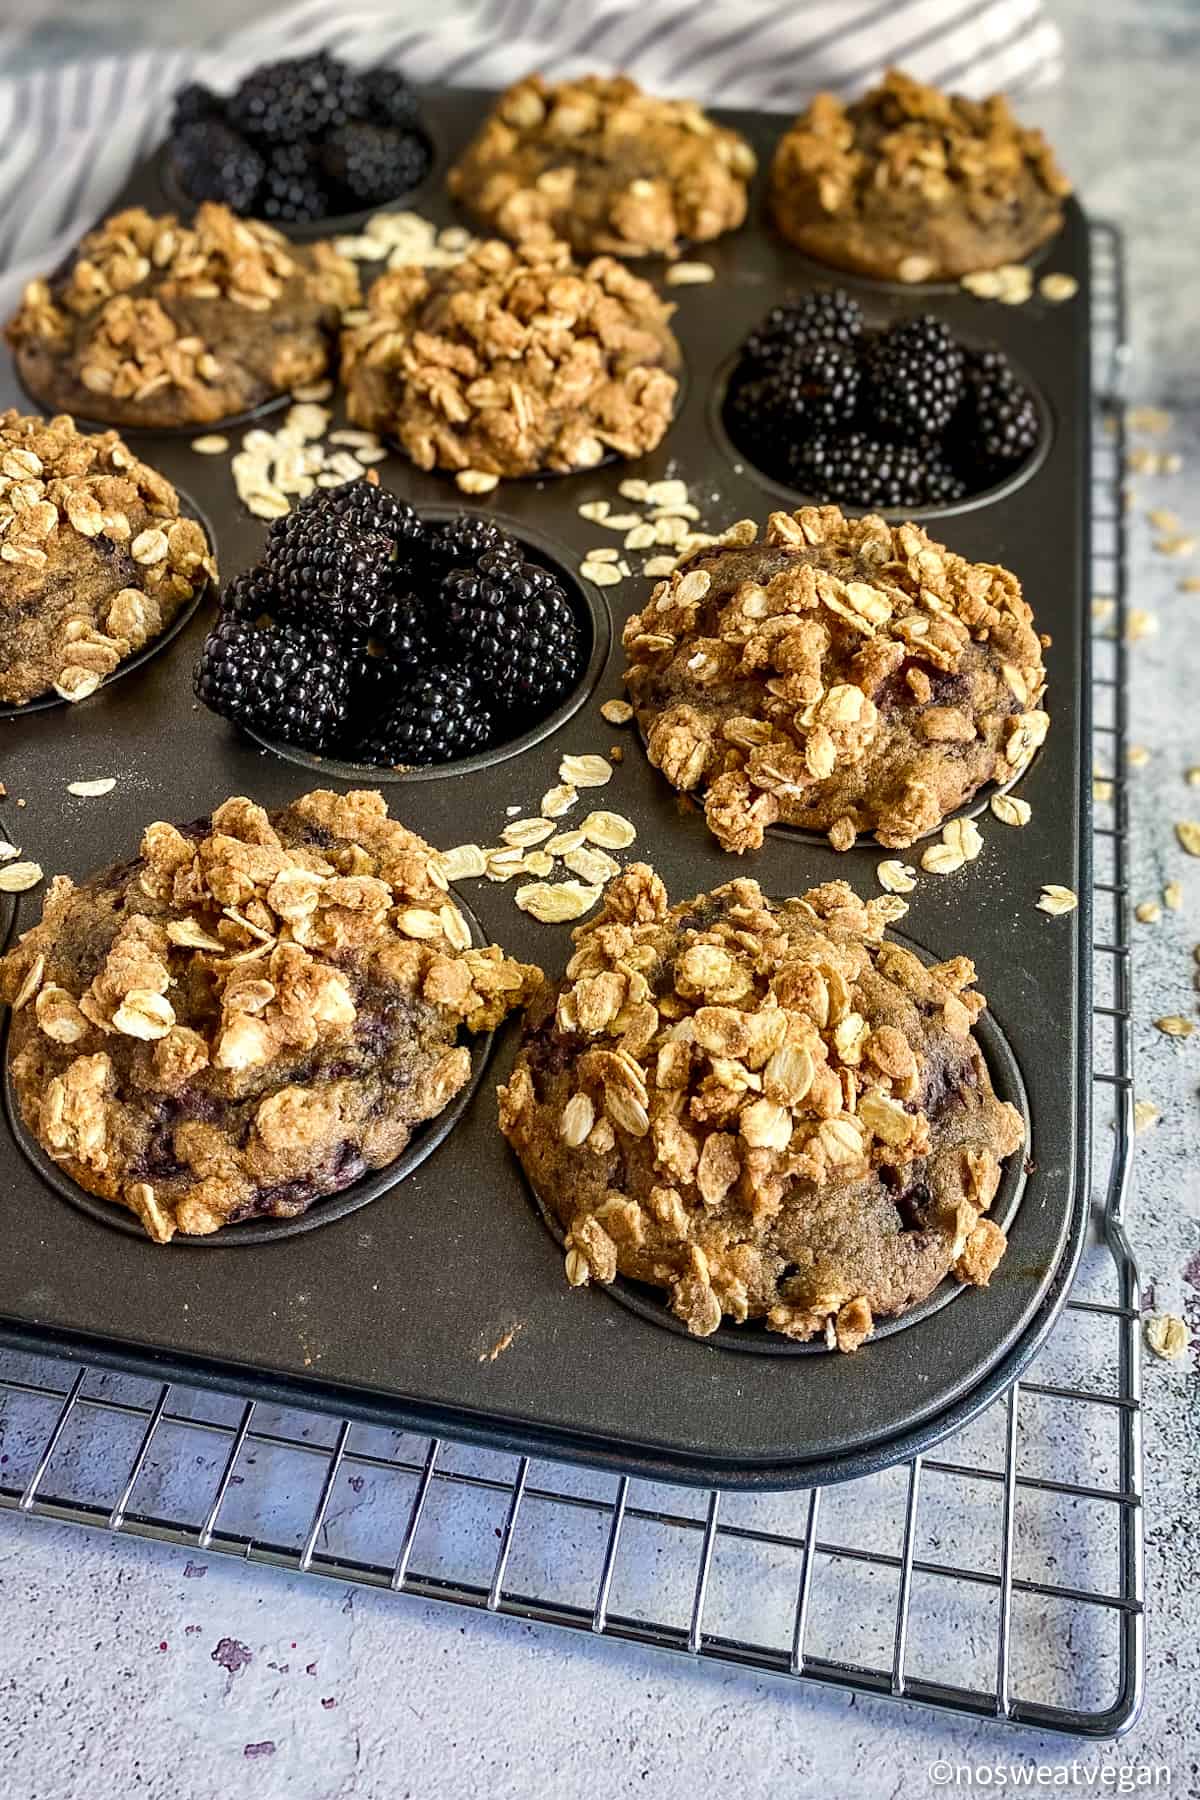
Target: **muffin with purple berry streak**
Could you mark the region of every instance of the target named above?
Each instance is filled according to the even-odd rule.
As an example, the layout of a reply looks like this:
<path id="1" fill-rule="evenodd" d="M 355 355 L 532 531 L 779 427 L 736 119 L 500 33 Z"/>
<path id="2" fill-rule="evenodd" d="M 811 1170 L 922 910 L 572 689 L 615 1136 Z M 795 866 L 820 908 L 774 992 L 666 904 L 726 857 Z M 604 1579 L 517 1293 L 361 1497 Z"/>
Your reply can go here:
<path id="1" fill-rule="evenodd" d="M 209 818 L 181 828 L 161 821 L 147 826 L 138 855 L 77 885 L 60 875 L 48 891 L 41 920 L 0 963 L 0 996 L 12 1009 L 8 1053 L 11 1080 L 23 1122 L 44 1150 L 81 1187 L 134 1213 L 155 1242 L 208 1233 L 252 1219 L 291 1218 L 401 1156 L 418 1127 L 440 1114 L 471 1077 L 468 1035 L 488 1032 L 537 988 L 541 972 L 478 944 L 450 894 L 437 851 L 389 815 L 379 793 L 315 791 L 271 814 L 245 797 L 230 798 Z"/>

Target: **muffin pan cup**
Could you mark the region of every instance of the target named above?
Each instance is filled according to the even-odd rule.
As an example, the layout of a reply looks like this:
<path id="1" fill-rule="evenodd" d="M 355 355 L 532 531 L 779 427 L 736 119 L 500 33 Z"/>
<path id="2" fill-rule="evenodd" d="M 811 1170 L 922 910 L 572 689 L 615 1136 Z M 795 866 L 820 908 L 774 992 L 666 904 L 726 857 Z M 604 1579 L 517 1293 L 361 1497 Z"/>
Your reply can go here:
<path id="1" fill-rule="evenodd" d="M 932 523 L 933 536 L 973 560 L 1004 563 L 1020 575 L 1048 647 L 1050 737 L 1017 788 L 1034 812 L 1023 830 L 983 816 L 983 855 L 952 877 L 921 876 L 896 933 L 936 957 L 969 954 L 1026 1098 L 1033 1129 L 1008 1251 L 987 1289 L 967 1291 L 865 1344 L 856 1354 L 739 1354 L 668 1329 L 599 1288 L 572 1290 L 517 1162 L 498 1134 L 493 1088 L 510 1070 L 519 1028 L 509 1021 L 471 1104 L 429 1157 L 361 1210 L 277 1243 L 232 1242 L 216 1257 L 139 1240 L 68 1203 L 32 1167 L 7 1126 L 0 1127 L 0 1340 L 140 1372 L 532 1454 L 567 1457 L 633 1476 L 739 1488 L 795 1487 L 855 1477 L 933 1446 L 1012 1382 L 1044 1339 L 1069 1288 L 1088 1216 L 1091 901 L 1087 550 L 1089 420 L 1086 227 L 1076 204 L 1041 266 L 1079 279 L 1075 301 L 1008 308 L 943 289 L 903 291 L 825 271 L 818 279 L 862 293 L 885 318 L 933 310 L 966 335 L 1004 347 L 1038 385 L 1055 425 L 1040 467 L 1014 490 Z M 198 614 L 163 653 L 78 707 L 5 720 L 0 829 L 47 868 L 81 876 L 132 851 L 149 819 L 195 819 L 235 792 L 277 807 L 312 786 L 382 786 L 393 814 L 440 846 L 497 843 L 511 811 L 535 813 L 565 753 L 624 751 L 609 785 L 583 793 L 561 829 L 597 806 L 626 815 L 639 832 L 628 858 L 652 861 L 675 900 L 748 874 L 776 897 L 841 877 L 866 896 L 880 891 L 873 871 L 887 853 L 868 841 L 840 856 L 819 840 L 773 833 L 757 855 L 729 857 L 647 761 L 633 729 L 607 725 L 598 708 L 621 692 L 620 627 L 649 591 L 637 574 L 602 594 L 614 626 L 603 669 L 572 716 L 515 756 L 441 778 L 388 780 L 319 763 L 302 769 L 203 711 L 191 696 L 191 672 L 207 620 Z M 496 511 L 576 573 L 587 551 L 622 538 L 578 516 L 580 503 L 604 498 L 622 512 L 621 479 L 684 476 L 709 530 L 772 510 L 760 482 L 711 433 L 710 390 L 743 336 L 774 300 L 813 286 L 815 268 L 765 228 L 761 175 L 740 233 L 686 253 L 713 265 L 717 282 L 671 290 L 689 379 L 679 418 L 653 455 L 563 479 L 506 483 L 485 500 L 460 498 L 449 476 L 419 473 L 396 454 L 377 466 L 382 481 L 418 505 Z M 237 503 L 227 463 L 162 437 L 151 457 L 211 519 L 225 578 L 257 559 L 266 529 Z M 488 937 L 557 978 L 570 954 L 570 926 L 542 926 L 514 906 L 514 884 L 464 883 L 464 896 Z M 460 90 L 425 97 L 431 127 L 451 153 L 466 140 L 489 97 Z M 752 141 L 765 167 L 784 118 L 724 113 Z M 1035 906 L 1044 883 L 1075 889 L 1078 911 L 1052 919 Z M 111 774 L 119 781 L 104 800 L 71 798 L 67 782 Z M 41 890 L 18 897 L 9 930 L 28 927 L 40 912 Z M 155 203 L 158 177 L 148 164 L 121 198 Z M 438 225 L 461 221 L 440 192 L 422 207 Z M 8 361 L 0 370 L 0 405 L 17 397 Z"/>

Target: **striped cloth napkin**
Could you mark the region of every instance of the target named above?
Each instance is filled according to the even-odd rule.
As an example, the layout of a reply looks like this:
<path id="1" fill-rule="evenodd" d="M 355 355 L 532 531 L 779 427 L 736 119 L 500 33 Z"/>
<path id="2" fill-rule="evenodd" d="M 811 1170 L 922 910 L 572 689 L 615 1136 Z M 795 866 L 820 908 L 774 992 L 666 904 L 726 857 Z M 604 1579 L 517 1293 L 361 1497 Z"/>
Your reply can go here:
<path id="1" fill-rule="evenodd" d="M 42 69 L 0 85 L 0 318 L 12 310 L 29 275 L 51 267 L 104 211 L 134 165 L 163 134 L 174 89 L 190 79 L 224 90 L 261 60 L 326 47 L 354 63 L 399 65 L 417 82 L 500 87 L 536 68 L 556 77 L 626 69 L 652 92 L 693 97 L 712 104 L 795 112 L 820 88 L 852 96 L 894 65 L 927 82 L 979 96 L 1002 88 L 1016 97 L 1057 78 L 1061 63 L 1060 35 L 1037 0 L 830 0 L 796 6 L 784 0 L 601 0 L 585 7 L 565 7 L 560 0 L 446 0 L 434 11 L 425 0 L 362 0 L 337 8 L 327 0 L 310 0 L 200 50 L 156 51 Z M 4 68 L 6 35 L 0 33 L 0 69 Z"/>

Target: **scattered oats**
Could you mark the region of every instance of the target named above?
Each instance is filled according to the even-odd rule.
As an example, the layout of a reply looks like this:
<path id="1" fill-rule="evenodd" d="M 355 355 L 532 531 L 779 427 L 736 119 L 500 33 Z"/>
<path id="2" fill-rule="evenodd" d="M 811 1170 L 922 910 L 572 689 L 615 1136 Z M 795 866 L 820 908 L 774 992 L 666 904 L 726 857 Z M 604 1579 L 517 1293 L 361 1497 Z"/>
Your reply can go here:
<path id="1" fill-rule="evenodd" d="M 495 474 L 473 469 L 466 469 L 458 472 L 455 478 L 456 484 L 460 491 L 472 495 L 481 495 L 492 492 L 498 485 L 499 477 Z"/>
<path id="2" fill-rule="evenodd" d="M 248 511 L 258 517 L 271 520 L 285 516 L 291 509 L 286 496 L 279 492 L 242 495 L 243 501 Z M 342 481 L 339 477 L 332 485 L 342 485 Z"/>
<path id="3" fill-rule="evenodd" d="M 605 520 L 611 509 L 611 503 L 605 500 L 596 500 L 580 504 L 577 509 L 579 516 L 589 522 L 600 523 Z"/>
<path id="4" fill-rule="evenodd" d="M 580 831 L 589 842 L 607 850 L 629 848 L 637 837 L 636 828 L 630 820 L 611 811 L 597 810 L 588 814 L 581 823 Z"/>
<path id="5" fill-rule="evenodd" d="M 975 297 L 982 299 L 998 298 L 1001 290 L 1000 272 L 992 269 L 974 272 L 970 272 L 961 277 L 960 285 Z"/>
<path id="6" fill-rule="evenodd" d="M 1042 889 L 1041 896 L 1037 903 L 1039 909 L 1052 916 L 1059 916 L 1073 911 L 1077 907 L 1078 897 L 1073 890 L 1058 884 L 1045 884 Z"/>
<path id="7" fill-rule="evenodd" d="M 227 438 L 218 434 L 211 434 L 198 437 L 192 441 L 190 446 L 193 451 L 203 455 L 218 455 L 227 452 L 230 446 Z"/>
<path id="8" fill-rule="evenodd" d="M 656 535 L 654 525 L 647 522 L 640 522 L 628 531 L 624 539 L 623 548 L 632 551 L 638 551 L 650 548 L 656 543 Z"/>
<path id="9" fill-rule="evenodd" d="M 333 382 L 327 378 L 319 381 L 297 387 L 292 390 L 292 398 L 295 402 L 303 404 L 324 402 L 331 398 L 333 391 Z"/>
<path id="10" fill-rule="evenodd" d="M 1159 460 L 1159 472 L 1166 475 L 1179 473 L 1183 466 L 1183 459 L 1181 453 L 1172 451 L 1161 454 Z"/>
<path id="11" fill-rule="evenodd" d="M 602 717 L 611 724 L 619 726 L 627 723 L 633 718 L 633 708 L 628 701 L 619 698 L 615 698 L 604 702 L 600 709 Z"/>
<path id="12" fill-rule="evenodd" d="M 36 861 L 18 861 L 7 863 L 0 871 L 0 892 L 17 893 L 26 891 L 37 885 L 43 878 L 43 869 Z"/>
<path id="13" fill-rule="evenodd" d="M 689 522 L 698 521 L 701 515 L 698 507 L 686 502 L 676 502 L 669 507 L 656 508 L 650 511 L 648 515 L 649 520 L 656 522 L 664 516 L 679 517 Z"/>
<path id="14" fill-rule="evenodd" d="M 1176 823 L 1175 828 L 1177 838 L 1181 846 L 1189 855 L 1200 856 L 1200 824 L 1193 821 L 1182 821 Z"/>
<path id="15" fill-rule="evenodd" d="M 1139 1135 L 1154 1126 L 1161 1117 L 1159 1110 L 1152 1101 L 1145 1099 L 1135 1101 L 1133 1111 L 1135 1133 Z"/>
<path id="16" fill-rule="evenodd" d="M 689 522 L 677 514 L 665 513 L 657 518 L 654 524 L 654 540 L 658 545 L 679 546 L 688 535 L 687 526 Z"/>
<path id="17" fill-rule="evenodd" d="M 1127 760 L 1131 767 L 1140 768 L 1146 766 L 1151 761 L 1152 753 L 1147 747 L 1139 744 L 1129 746 L 1127 753 Z"/>
<path id="18" fill-rule="evenodd" d="M 529 817 L 517 819 L 504 828 L 500 835 L 506 845 L 529 848 L 541 842 L 552 834 L 554 827 L 550 820 L 542 817 Z"/>
<path id="19" fill-rule="evenodd" d="M 487 858 L 481 846 L 473 843 L 466 843 L 454 847 L 442 854 L 442 869 L 448 881 L 452 882 L 463 879 L 474 879 L 483 877 L 487 869 Z"/>
<path id="20" fill-rule="evenodd" d="M 612 562 L 587 559 L 581 565 L 580 572 L 584 577 L 600 587 L 618 584 L 622 578 L 619 571 Z"/>
<path id="21" fill-rule="evenodd" d="M 632 575 L 632 570 L 631 566 L 626 559 L 621 558 L 616 565 L 620 574 L 623 579 L 627 579 Z"/>
<path id="22" fill-rule="evenodd" d="M 1173 878 L 1165 884 L 1163 890 L 1163 903 L 1169 910 L 1178 911 L 1182 909 L 1183 903 L 1183 891 L 1181 883 Z"/>
<path id="23" fill-rule="evenodd" d="M 20 856 L 20 849 L 9 842 L 0 839 L 0 864 L 14 860 Z"/>
<path id="24" fill-rule="evenodd" d="M 1031 816 L 1031 806 L 1027 801 L 1006 793 L 997 793 L 990 799 L 990 810 L 999 821 L 1012 827 L 1022 827 L 1028 823 Z"/>
<path id="25" fill-rule="evenodd" d="M 667 507 L 687 502 L 688 496 L 688 488 L 686 482 L 677 478 L 659 480 L 648 485 L 645 496 L 646 503 L 655 507 Z"/>
<path id="26" fill-rule="evenodd" d="M 612 766 L 604 757 L 594 754 L 568 754 L 563 757 L 559 766 L 560 782 L 576 788 L 596 787 L 606 785 L 613 773 Z"/>
<path id="27" fill-rule="evenodd" d="M 1194 787 L 1200 787 L 1200 766 L 1194 766 L 1189 768 L 1186 772 L 1185 778 L 1188 785 Z"/>
<path id="28" fill-rule="evenodd" d="M 1093 777 L 1092 788 L 1093 800 L 1102 803 L 1111 803 L 1114 793 L 1114 785 L 1111 779 L 1104 777 Z"/>
<path id="29" fill-rule="evenodd" d="M 1194 1023 L 1191 1019 L 1181 1015 L 1167 1015 L 1154 1020 L 1155 1028 L 1167 1036 L 1184 1039 L 1190 1037 L 1195 1029 Z"/>
<path id="30" fill-rule="evenodd" d="M 619 484 L 618 491 L 621 496 L 629 500 L 639 503 L 645 502 L 649 494 L 649 484 L 642 478 L 627 478 Z"/>
<path id="31" fill-rule="evenodd" d="M 949 821 L 943 829 L 943 842 L 964 861 L 976 860 L 983 848 L 983 839 L 973 820 L 969 818 L 961 818 Z"/>
<path id="32" fill-rule="evenodd" d="M 524 855 L 522 872 L 543 879 L 553 873 L 555 858 L 544 849 L 536 849 Z"/>
<path id="33" fill-rule="evenodd" d="M 1140 903 L 1134 909 L 1135 917 L 1138 922 L 1145 924 L 1155 924 L 1161 919 L 1161 909 L 1159 903 L 1153 900 L 1148 900 Z"/>
<path id="34" fill-rule="evenodd" d="M 1160 466 L 1160 459 L 1157 453 L 1138 445 L 1130 451 L 1126 458 L 1126 466 L 1131 472 L 1141 474 L 1157 474 Z"/>
<path id="35" fill-rule="evenodd" d="M 921 859 L 921 867 L 928 872 L 938 874 L 951 874 L 963 867 L 965 859 L 961 853 L 945 842 L 931 844 L 924 852 Z"/>
<path id="36" fill-rule="evenodd" d="M 1157 530 L 1167 533 L 1178 533 L 1181 528 L 1181 521 L 1175 513 L 1166 508 L 1153 508 L 1148 510 L 1147 517 L 1149 521 Z"/>
<path id="37" fill-rule="evenodd" d="M 519 805 L 514 804 L 506 806 L 505 813 L 507 818 L 512 819 L 521 816 L 521 809 Z"/>
<path id="38" fill-rule="evenodd" d="M 1128 614 L 1126 624 L 1126 641 L 1133 643 L 1158 632 L 1158 618 L 1151 612 L 1142 608 L 1132 608 Z"/>
<path id="39" fill-rule="evenodd" d="M 617 549 L 610 547 L 601 547 L 587 551 L 584 561 L 584 566 L 588 562 L 593 562 L 614 564 L 618 561 L 619 553 Z"/>
<path id="40" fill-rule="evenodd" d="M 664 277 L 666 285 L 689 285 L 706 284 L 715 280 L 715 270 L 710 264 L 700 261 L 682 261 L 669 266 Z"/>
<path id="41" fill-rule="evenodd" d="M 1042 277 L 1038 285 L 1039 292 L 1043 298 L 1052 303 L 1061 303 L 1074 297 L 1078 290 L 1078 282 L 1076 278 L 1066 273 L 1050 273 Z"/>
<path id="42" fill-rule="evenodd" d="M 544 849 L 552 858 L 564 855 L 570 851 L 579 847 L 586 841 L 583 829 L 573 829 L 557 834 L 546 842 Z"/>
<path id="43" fill-rule="evenodd" d="M 611 514 L 602 521 L 605 528 L 615 531 L 628 532 L 642 523 L 637 514 L 630 513 Z"/>
<path id="44" fill-rule="evenodd" d="M 588 883 L 602 886 L 620 872 L 620 864 L 606 852 L 583 845 L 566 852 L 562 859 L 566 867 Z"/>
<path id="45" fill-rule="evenodd" d="M 880 884 L 888 893 L 901 894 L 913 891 L 916 885 L 914 867 L 905 864 L 898 859 L 889 859 L 878 863 L 875 873 Z"/>
<path id="46" fill-rule="evenodd" d="M 644 576 L 654 579 L 659 579 L 669 576 L 675 569 L 675 558 L 668 556 L 658 556 L 648 559 L 643 565 L 642 572 Z"/>
<path id="47" fill-rule="evenodd" d="M 935 264 L 929 257 L 918 254 L 909 254 L 902 258 L 897 265 L 897 275 L 902 282 L 912 284 L 924 282 L 934 273 Z"/>
<path id="48" fill-rule="evenodd" d="M 340 428 L 329 433 L 329 443 L 343 445 L 353 448 L 381 448 L 380 439 L 376 433 L 358 428 Z"/>
<path id="49" fill-rule="evenodd" d="M 1180 581 L 1178 585 L 1178 590 L 1187 593 L 1200 593 L 1200 576 L 1189 576 Z"/>
<path id="50" fill-rule="evenodd" d="M 1190 1340 L 1187 1326 L 1181 1317 L 1170 1314 L 1155 1314 L 1147 1320 L 1145 1326 L 1146 1342 L 1154 1354 L 1165 1360 L 1177 1360 L 1186 1352 Z"/>
<path id="51" fill-rule="evenodd" d="M 524 851 L 518 846 L 499 848 L 486 850 L 486 872 L 488 879 L 494 882 L 504 882 L 523 872 L 524 862 Z"/>
<path id="52" fill-rule="evenodd" d="M 1164 409 L 1148 406 L 1143 406 L 1129 409 L 1126 416 L 1127 424 L 1133 431 L 1155 435 L 1165 434 L 1174 422 L 1172 414 Z"/>
<path id="53" fill-rule="evenodd" d="M 518 889 L 515 895 L 517 906 L 541 922 L 550 923 L 564 922 L 582 917 L 595 906 L 603 890 L 599 885 L 590 886 L 578 881 L 569 881 L 554 885 L 538 881 Z"/>
<path id="54" fill-rule="evenodd" d="M 74 796 L 85 798 L 101 797 L 111 792 L 116 787 L 116 778 L 109 777 L 90 780 L 82 780 L 69 783 L 66 790 Z"/>
<path id="55" fill-rule="evenodd" d="M 1181 557 L 1190 556 L 1195 553 L 1197 546 L 1197 539 L 1195 535 L 1187 533 L 1166 536 L 1155 540 L 1154 545 L 1155 550 L 1168 557 Z"/>
<path id="56" fill-rule="evenodd" d="M 570 783 L 552 787 L 542 798 L 540 810 L 542 816 L 553 819 L 563 816 L 578 799 L 577 789 Z"/>

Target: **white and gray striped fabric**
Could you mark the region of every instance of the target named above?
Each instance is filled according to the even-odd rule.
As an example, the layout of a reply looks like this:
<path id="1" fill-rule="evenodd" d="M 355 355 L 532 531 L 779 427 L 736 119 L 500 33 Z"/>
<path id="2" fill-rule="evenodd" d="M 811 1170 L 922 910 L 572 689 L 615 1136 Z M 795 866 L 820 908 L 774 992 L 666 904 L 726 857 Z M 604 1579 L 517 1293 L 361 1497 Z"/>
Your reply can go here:
<path id="1" fill-rule="evenodd" d="M 201 50 L 161 51 L 68 64 L 0 82 L 0 314 L 11 310 L 28 275 L 51 266 L 103 212 L 134 164 L 150 150 L 163 131 L 173 90 L 187 80 L 204 80 L 222 91 L 259 61 L 325 46 L 353 62 L 401 65 L 415 81 L 499 87 L 537 67 L 553 77 L 625 69 L 652 91 L 727 105 L 796 111 L 820 88 L 855 94 L 893 64 L 927 81 L 978 96 L 1001 88 L 1017 97 L 1058 77 L 1061 41 L 1038 0 L 661 0 L 594 0 L 571 7 L 558 0 L 447 0 L 434 11 L 427 0 L 362 0 L 338 8 L 326 0 L 310 0 Z M 0 70 L 6 65 L 6 34 L 0 33 Z"/>

